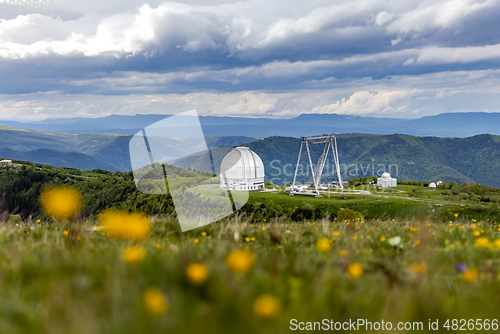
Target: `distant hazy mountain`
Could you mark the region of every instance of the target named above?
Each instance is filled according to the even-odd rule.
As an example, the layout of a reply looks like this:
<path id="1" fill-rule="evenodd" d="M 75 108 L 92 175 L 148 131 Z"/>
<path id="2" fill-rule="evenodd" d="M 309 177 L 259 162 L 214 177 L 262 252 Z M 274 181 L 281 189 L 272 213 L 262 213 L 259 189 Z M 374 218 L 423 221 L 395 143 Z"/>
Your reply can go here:
<path id="1" fill-rule="evenodd" d="M 60 166 L 64 163 L 72 162 L 71 166 L 63 166 L 86 169 L 87 165 L 94 165 L 98 162 L 102 163 L 103 167 L 94 167 L 113 171 L 117 170 L 124 171 L 130 171 L 131 167 L 129 151 L 129 142 L 132 135 L 78 133 L 70 133 L 51 131 L 30 130 L 5 126 L 0 126 L 0 149 L 10 149 L 13 156 L 9 156 L 9 151 L 5 151 L 3 158 L 21 159 L 25 158 L 15 158 L 23 154 L 29 154 L 25 160 Z M 217 136 L 215 137 L 206 137 L 206 143 L 208 148 L 220 146 L 232 146 L 250 142 L 257 139 L 243 136 Z M 183 138 L 173 138 L 167 142 L 163 142 L 162 150 L 171 153 L 171 155 L 180 157 L 185 156 L 186 146 Z M 93 159 L 87 164 L 83 162 L 84 156 L 58 155 L 55 159 L 62 163 L 51 162 L 46 159 L 52 159 L 51 155 L 55 152 L 79 153 Z M 38 149 L 47 149 L 52 151 L 43 153 Z M 46 153 L 47 157 L 42 156 Z"/>
<path id="2" fill-rule="evenodd" d="M 489 134 L 500 135 L 500 113 L 489 113 L 473 112 L 471 113 L 448 113 L 416 119 L 399 119 L 367 117 L 331 114 L 304 114 L 292 119 L 253 118 L 201 116 L 200 120 L 205 136 L 245 136 L 254 137 L 285 136 L 298 137 L 326 133 L 342 133 L 403 134 L 422 136 L 453 137 L 467 137 L 482 134 Z M 101 118 L 85 118 L 51 119 L 37 122 L 25 123 L 0 120 L 0 124 L 29 129 L 81 133 L 105 133 L 134 134 L 146 127 L 169 116 L 170 115 L 138 115 L 132 116 L 113 115 Z M 183 134 L 189 129 L 174 127 L 170 135 Z"/>
<path id="3" fill-rule="evenodd" d="M 26 151 L 22 152 L 4 148 L 0 150 L 0 157 L 18 160 L 37 162 L 37 163 L 46 164 L 58 167 L 67 167 L 76 168 L 82 170 L 102 169 L 112 171 L 118 170 L 117 168 L 111 165 L 105 163 L 91 156 L 85 154 L 73 152 L 63 152 L 46 149 L 39 149 L 31 151 Z"/>
<path id="4" fill-rule="evenodd" d="M 401 179 L 413 180 L 417 179 L 471 182 L 500 187 L 500 136 L 481 135 L 464 138 L 420 137 L 404 135 L 351 134 L 338 135 L 339 156 L 342 167 L 343 178 L 353 178 L 380 174 L 379 164 L 388 170 L 392 165 L 391 174 Z M 85 169 L 102 168 L 100 169 L 130 171 L 129 142 L 131 135 L 81 133 L 66 133 L 20 129 L 7 126 L 0 126 L 0 141 L 1 157 L 39 162 L 53 165 Z M 233 146 L 244 145 L 249 147 L 260 155 L 266 167 L 266 178 L 277 183 L 291 183 L 301 139 L 290 137 L 269 137 L 262 140 L 243 136 L 217 136 L 206 138 L 208 148 L 213 148 L 212 155 L 214 166 L 217 171 L 224 156 Z M 191 167 L 201 171 L 211 171 L 211 160 L 191 154 L 186 144 L 189 138 L 173 138 L 170 142 L 165 142 L 161 149 L 172 156 L 180 157 L 175 161 L 175 165 L 185 168 Z M 302 122 L 305 126 L 315 118 L 329 117 L 333 115 L 305 115 Z M 322 148 L 316 145 L 311 147 L 314 163 L 318 158 Z M 301 162 L 305 173 L 307 164 L 305 153 Z M 300 176 L 299 181 L 308 181 L 309 176 Z M 471 120 L 469 124 L 473 128 L 476 124 Z M 415 121 L 427 122 L 426 118 Z M 441 119 L 437 116 L 431 119 Z M 331 161 L 329 169 L 331 175 Z M 461 116 L 472 117 L 466 114 Z M 224 120 L 230 122 L 235 120 Z"/>
<path id="5" fill-rule="evenodd" d="M 500 187 L 500 136 L 482 135 L 465 138 L 453 138 L 419 137 L 403 135 L 376 135 L 353 134 L 349 135 L 340 135 L 337 140 L 342 175 L 344 179 L 377 175 L 381 175 L 384 170 L 401 180 L 436 180 L 463 182 L 475 182 L 491 186 Z M 265 139 L 242 145 L 251 148 L 261 157 L 265 166 L 266 180 L 281 184 L 292 182 L 300 146 L 300 139 L 288 137 L 270 137 Z M 173 164 L 185 168 L 191 167 L 201 171 L 209 171 L 206 164 L 207 159 L 203 157 L 190 157 L 178 160 Z M 303 150 L 298 182 L 312 182 L 307 155 Z M 230 149 L 220 147 L 211 151 L 217 174 L 222 160 Z M 312 163 L 316 163 L 323 149 L 322 145 L 311 145 Z M 335 180 L 331 157 L 324 172 L 330 174 L 322 180 Z"/>

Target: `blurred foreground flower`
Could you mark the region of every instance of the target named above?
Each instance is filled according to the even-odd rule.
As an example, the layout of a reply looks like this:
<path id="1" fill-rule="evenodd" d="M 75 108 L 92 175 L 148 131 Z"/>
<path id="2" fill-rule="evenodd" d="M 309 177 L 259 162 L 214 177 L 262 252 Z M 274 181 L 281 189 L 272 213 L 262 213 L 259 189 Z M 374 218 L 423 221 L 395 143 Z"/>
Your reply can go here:
<path id="1" fill-rule="evenodd" d="M 480 248 L 484 248 L 488 246 L 489 245 L 489 241 L 487 237 L 480 237 L 475 240 L 475 243 L 476 247 Z"/>
<path id="2" fill-rule="evenodd" d="M 401 241 L 401 237 L 397 236 L 396 236 L 394 237 L 393 237 L 387 240 L 387 243 L 391 245 L 391 246 L 395 246 L 399 245 Z"/>
<path id="3" fill-rule="evenodd" d="M 145 258 L 146 252 L 143 248 L 132 246 L 134 247 L 129 247 L 122 250 L 122 258 L 128 263 L 130 263 L 135 264 L 140 262 Z"/>
<path id="4" fill-rule="evenodd" d="M 410 265 L 409 269 L 412 274 L 416 275 L 416 276 L 425 274 L 427 270 L 426 264 L 422 262 L 423 263 L 414 263 Z"/>
<path id="5" fill-rule="evenodd" d="M 207 279 L 209 275 L 209 272 L 207 267 L 203 264 L 198 263 L 195 263 L 188 265 L 186 269 L 186 274 L 189 281 L 194 284 L 199 285 L 204 283 Z"/>
<path id="6" fill-rule="evenodd" d="M 146 307 L 148 311 L 152 314 L 157 315 L 161 315 L 167 312 L 168 308 L 168 302 L 161 291 L 157 288 L 149 288 L 144 292 L 143 296 L 143 300 Z"/>
<path id="7" fill-rule="evenodd" d="M 317 250 L 321 252 L 327 252 L 332 249 L 332 244 L 330 240 L 327 238 L 320 238 L 322 239 L 318 239 L 316 246 Z"/>
<path id="8" fill-rule="evenodd" d="M 235 273 L 244 273 L 248 271 L 254 264 L 255 260 L 255 256 L 251 252 L 247 250 L 236 250 L 230 252 L 226 260 L 226 263 L 229 269 Z"/>
<path id="9" fill-rule="evenodd" d="M 478 274 L 478 270 L 476 269 L 467 269 L 462 273 L 462 277 L 465 282 L 469 283 L 473 283 L 477 278 Z"/>
<path id="10" fill-rule="evenodd" d="M 253 306 L 253 310 L 255 314 L 259 317 L 264 318 L 270 318 L 275 316 L 279 313 L 281 309 L 281 305 L 280 301 L 271 295 L 265 294 L 260 296 L 254 301 Z"/>
<path id="11" fill-rule="evenodd" d="M 114 210 L 110 210 L 103 213 L 100 218 L 100 225 L 104 227 L 104 231 L 108 237 L 128 239 L 134 241 L 139 241 L 145 239 L 149 233 L 151 228 L 148 217 L 144 214 L 140 213 L 131 213 L 124 211 Z"/>
<path id="12" fill-rule="evenodd" d="M 80 210 L 82 203 L 82 199 L 80 193 L 76 189 L 67 187 L 58 187 L 54 188 L 46 188 L 41 192 L 40 199 L 42 207 L 47 214 L 58 220 L 71 220 Z"/>
<path id="13" fill-rule="evenodd" d="M 359 277 L 363 274 L 363 267 L 358 263 L 353 263 L 348 266 L 346 271 L 350 278 L 355 279 Z"/>

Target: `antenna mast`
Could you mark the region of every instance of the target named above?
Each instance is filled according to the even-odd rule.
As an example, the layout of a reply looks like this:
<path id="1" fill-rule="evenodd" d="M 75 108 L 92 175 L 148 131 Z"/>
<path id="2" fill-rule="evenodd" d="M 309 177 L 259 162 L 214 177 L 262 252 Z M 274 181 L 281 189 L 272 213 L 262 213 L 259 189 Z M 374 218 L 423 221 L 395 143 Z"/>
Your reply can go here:
<path id="1" fill-rule="evenodd" d="M 319 192 L 319 188 L 323 170 L 327 159 L 328 154 L 331 148 L 333 156 L 333 163 L 335 164 L 337 176 L 340 188 L 343 189 L 340 171 L 336 138 L 335 134 L 325 134 L 321 135 L 308 137 L 301 137 L 301 144 L 295 172 L 292 186 L 289 194 L 293 197 L 296 192 L 295 187 L 296 178 L 301 157 L 303 144 L 305 144 L 308 156 L 314 184 L 315 188 L 316 197 L 322 197 Z M 318 161 L 315 168 L 314 168 L 310 154 L 309 143 L 314 144 L 325 144 L 323 152 Z"/>

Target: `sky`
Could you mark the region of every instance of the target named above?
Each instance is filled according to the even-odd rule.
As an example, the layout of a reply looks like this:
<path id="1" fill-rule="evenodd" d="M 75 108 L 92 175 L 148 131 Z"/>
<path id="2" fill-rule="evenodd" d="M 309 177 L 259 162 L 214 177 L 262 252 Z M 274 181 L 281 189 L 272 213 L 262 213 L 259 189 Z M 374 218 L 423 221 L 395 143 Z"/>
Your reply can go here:
<path id="1" fill-rule="evenodd" d="M 415 118 L 449 112 L 500 112 L 500 0 L 404 1 L 370 0 L 348 1 L 315 0 L 303 1 L 286 0 L 229 2 L 220 0 L 175 2 L 123 0 L 119 1 L 73 1 L 51 0 L 46 11 L 0 5 L 0 119 L 30 121 L 65 117 L 101 117 L 113 114 L 173 114 L 197 108 L 199 115 L 290 118 L 306 113 L 330 113 L 379 117 Z"/>

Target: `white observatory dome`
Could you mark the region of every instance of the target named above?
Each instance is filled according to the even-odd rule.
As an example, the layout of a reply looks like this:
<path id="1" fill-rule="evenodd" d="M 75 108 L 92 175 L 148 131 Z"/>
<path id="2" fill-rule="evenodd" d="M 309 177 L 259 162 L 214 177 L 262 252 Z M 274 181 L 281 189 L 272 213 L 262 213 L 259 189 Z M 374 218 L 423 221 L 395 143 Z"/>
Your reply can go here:
<path id="1" fill-rule="evenodd" d="M 226 190 L 256 190 L 264 188 L 264 178 L 265 174 L 263 162 L 258 155 L 247 147 L 236 147 L 229 152 L 224 158 L 220 167 L 220 188 Z"/>
<path id="2" fill-rule="evenodd" d="M 382 188 L 395 187 L 397 186 L 397 179 L 391 177 L 390 173 L 386 172 L 384 172 L 381 177 L 377 179 L 377 186 Z"/>

